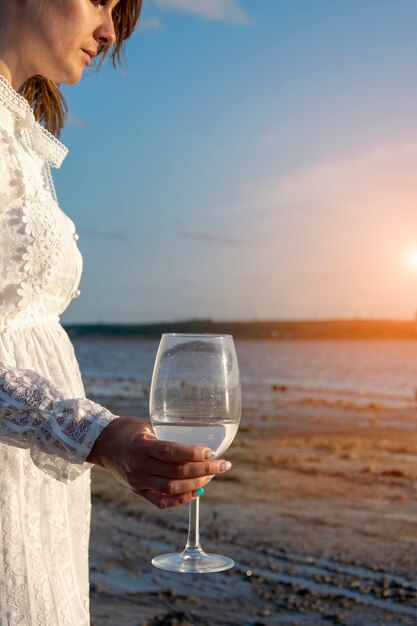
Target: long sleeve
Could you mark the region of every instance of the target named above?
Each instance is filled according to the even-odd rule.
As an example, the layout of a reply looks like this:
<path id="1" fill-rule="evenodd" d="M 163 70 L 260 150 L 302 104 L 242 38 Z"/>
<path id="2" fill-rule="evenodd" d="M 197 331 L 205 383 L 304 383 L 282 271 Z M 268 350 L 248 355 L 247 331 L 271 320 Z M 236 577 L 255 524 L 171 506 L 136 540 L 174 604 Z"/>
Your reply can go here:
<path id="1" fill-rule="evenodd" d="M 90 452 L 96 439 L 102 431 L 116 416 L 103 407 L 85 398 L 69 399 L 47 379 L 32 370 L 20 370 L 0 363 L 0 440 L 11 445 L 22 448 L 29 448 L 34 462 L 39 468 L 55 478 L 64 482 L 71 481 L 82 473 L 90 464 L 82 464 Z"/>

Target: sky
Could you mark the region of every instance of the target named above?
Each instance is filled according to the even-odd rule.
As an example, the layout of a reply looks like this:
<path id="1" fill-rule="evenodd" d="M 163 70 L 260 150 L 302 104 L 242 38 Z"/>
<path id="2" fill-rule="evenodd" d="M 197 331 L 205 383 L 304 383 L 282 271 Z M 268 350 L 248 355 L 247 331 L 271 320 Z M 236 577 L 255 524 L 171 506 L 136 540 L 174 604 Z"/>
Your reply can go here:
<path id="1" fill-rule="evenodd" d="M 70 153 L 54 176 L 61 208 L 75 221 L 84 262 L 80 299 L 74 300 L 62 318 L 64 322 L 150 322 L 192 319 L 237 320 L 372 318 L 413 319 L 417 308 L 417 0 L 146 0 L 140 25 L 127 43 L 125 69 L 87 69 L 80 84 L 62 87 L 70 112 L 61 138 Z"/>

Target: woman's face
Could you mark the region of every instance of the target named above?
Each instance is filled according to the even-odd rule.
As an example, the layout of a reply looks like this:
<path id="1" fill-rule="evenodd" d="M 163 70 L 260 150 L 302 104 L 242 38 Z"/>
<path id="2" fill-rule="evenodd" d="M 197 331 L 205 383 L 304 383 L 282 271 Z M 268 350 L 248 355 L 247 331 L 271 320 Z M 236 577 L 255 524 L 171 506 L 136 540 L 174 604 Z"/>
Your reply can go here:
<path id="1" fill-rule="evenodd" d="M 96 55 L 99 46 L 109 47 L 115 43 L 115 35 L 112 17 L 112 11 L 119 0 L 25 0 L 25 16 L 22 35 L 21 58 L 24 65 L 25 79 L 35 75 L 41 75 L 58 83 L 73 84 L 81 79 L 84 68 L 90 64 L 92 57 Z"/>

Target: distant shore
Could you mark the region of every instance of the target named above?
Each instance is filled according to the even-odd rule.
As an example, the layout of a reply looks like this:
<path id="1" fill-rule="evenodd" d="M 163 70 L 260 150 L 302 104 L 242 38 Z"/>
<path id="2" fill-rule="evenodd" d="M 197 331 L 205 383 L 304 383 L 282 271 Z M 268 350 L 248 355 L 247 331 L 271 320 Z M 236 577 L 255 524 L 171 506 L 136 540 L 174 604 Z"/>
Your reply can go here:
<path id="1" fill-rule="evenodd" d="M 92 336 L 124 337 L 133 336 L 155 338 L 166 332 L 181 333 L 226 333 L 242 339 L 309 340 L 334 340 L 338 339 L 359 340 L 417 340 L 417 320 L 408 321 L 390 320 L 329 320 L 230 321 L 215 321 L 207 319 L 186 320 L 188 321 L 135 324 L 102 323 L 98 324 L 64 324 L 65 329 L 71 337 Z"/>

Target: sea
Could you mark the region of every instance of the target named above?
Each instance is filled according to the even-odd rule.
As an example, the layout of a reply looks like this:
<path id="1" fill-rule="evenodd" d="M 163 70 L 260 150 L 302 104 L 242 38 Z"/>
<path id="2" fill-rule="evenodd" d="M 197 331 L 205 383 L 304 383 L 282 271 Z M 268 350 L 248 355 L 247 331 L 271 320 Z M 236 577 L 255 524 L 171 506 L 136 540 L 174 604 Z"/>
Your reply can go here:
<path id="1" fill-rule="evenodd" d="M 309 407 L 310 413 L 322 406 L 351 410 L 369 408 L 376 412 L 399 409 L 410 411 L 414 414 L 417 410 L 417 340 L 254 340 L 242 339 L 235 341 L 241 378 L 243 401 L 243 413 L 258 419 L 262 413 L 272 414 L 283 407 L 296 404 Z M 72 339 L 85 385 L 87 396 L 124 415 L 137 415 L 144 417 L 148 415 L 149 391 L 153 367 L 159 343 L 158 339 L 135 337 L 91 337 L 85 336 Z"/>

